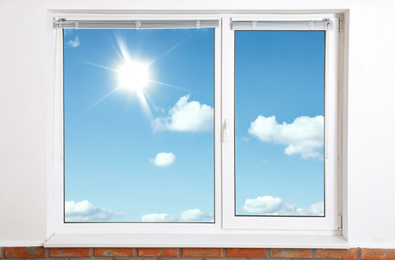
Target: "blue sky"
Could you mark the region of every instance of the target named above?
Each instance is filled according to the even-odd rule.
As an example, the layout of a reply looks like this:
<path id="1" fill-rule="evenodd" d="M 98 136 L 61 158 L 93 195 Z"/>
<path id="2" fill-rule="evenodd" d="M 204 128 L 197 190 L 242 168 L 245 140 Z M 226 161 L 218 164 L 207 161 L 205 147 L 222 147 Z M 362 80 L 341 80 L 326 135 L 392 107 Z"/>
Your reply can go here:
<path id="1" fill-rule="evenodd" d="M 198 30 L 74 30 L 65 34 L 64 62 L 65 74 L 65 169 L 66 173 L 65 192 L 66 208 L 73 212 L 68 219 L 72 221 L 100 221 L 99 214 L 104 215 L 103 221 L 141 221 L 144 215 L 146 221 L 211 221 L 213 217 L 214 197 L 213 124 L 214 60 L 213 55 L 214 33 L 212 29 Z M 120 53 L 124 47 L 131 59 L 149 65 L 150 81 L 144 89 L 144 97 L 148 105 L 151 116 L 142 105 L 142 101 L 135 91 L 118 87 L 118 69 L 126 59 Z M 200 120 L 188 121 L 190 114 L 200 116 Z M 78 36 L 79 46 L 73 46 L 69 41 L 76 41 Z"/>
<path id="2" fill-rule="evenodd" d="M 315 203 L 315 209 L 320 208 L 324 199 L 323 126 L 324 104 L 324 74 L 325 34 L 321 31 L 237 31 L 235 35 L 235 71 L 236 157 L 236 212 L 240 215 L 264 215 L 268 214 L 293 215 L 299 212 L 309 215 L 305 210 Z M 250 198 L 249 205 L 244 204 Z"/>
<path id="3" fill-rule="evenodd" d="M 182 29 L 178 30 L 64 30 L 65 162 L 65 189 L 66 221 L 75 222 L 211 222 L 214 217 L 214 141 L 213 137 L 214 101 L 214 29 Z M 236 212 L 241 215 L 292 214 L 314 214 L 322 205 L 310 206 L 323 201 L 323 165 L 320 132 L 323 128 L 324 52 L 324 32 L 236 32 Z M 141 87 L 127 87 L 133 84 L 129 76 L 121 80 L 125 68 L 132 75 L 142 75 L 147 68 L 148 83 Z M 262 125 L 277 129 L 271 133 L 261 131 Z"/>

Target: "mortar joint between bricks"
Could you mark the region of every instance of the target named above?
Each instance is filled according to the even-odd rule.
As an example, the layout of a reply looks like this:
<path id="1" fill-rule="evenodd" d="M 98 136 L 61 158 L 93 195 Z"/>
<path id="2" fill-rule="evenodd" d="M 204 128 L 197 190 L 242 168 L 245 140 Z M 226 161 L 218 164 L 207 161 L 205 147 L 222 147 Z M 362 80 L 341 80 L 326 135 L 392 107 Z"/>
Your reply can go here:
<path id="1" fill-rule="evenodd" d="M 360 257 L 360 249 L 361 248 L 357 247 L 357 260 L 358 260 L 362 259 Z"/>
<path id="2" fill-rule="evenodd" d="M 269 248 L 266 249 L 267 253 L 267 257 L 266 255 L 267 258 L 271 258 L 271 249 Z"/>
<path id="3" fill-rule="evenodd" d="M 316 253 L 315 255 L 316 252 L 314 248 L 312 249 L 311 250 L 311 255 L 314 260 L 316 257 Z"/>

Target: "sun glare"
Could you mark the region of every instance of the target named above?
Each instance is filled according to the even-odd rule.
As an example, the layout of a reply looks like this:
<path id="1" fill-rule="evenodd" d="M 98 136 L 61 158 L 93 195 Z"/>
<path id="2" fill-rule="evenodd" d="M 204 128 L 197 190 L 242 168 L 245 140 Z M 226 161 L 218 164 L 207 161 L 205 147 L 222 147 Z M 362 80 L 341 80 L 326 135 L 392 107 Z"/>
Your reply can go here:
<path id="1" fill-rule="evenodd" d="M 141 94 L 143 90 L 147 85 L 149 81 L 149 72 L 148 65 L 141 62 L 131 60 L 130 58 L 126 58 L 124 62 L 118 70 L 118 75 L 119 87 Z"/>
<path id="2" fill-rule="evenodd" d="M 114 89 L 90 107 L 88 111 L 100 103 L 117 90 L 123 89 L 132 93 L 137 96 L 143 110 L 148 118 L 152 118 L 152 113 L 148 101 L 150 101 L 147 91 L 145 91 L 149 84 L 161 85 L 178 89 L 177 87 L 152 79 L 149 66 L 155 61 L 143 62 L 133 58 L 127 48 L 127 46 L 121 37 L 116 37 L 117 39 L 118 48 L 114 46 L 118 55 L 120 63 L 117 67 L 108 67 L 88 62 L 90 64 L 114 72 L 116 78 L 117 84 Z M 159 56 L 156 60 L 169 53 L 182 44 L 182 42 L 167 50 L 163 55 Z"/>

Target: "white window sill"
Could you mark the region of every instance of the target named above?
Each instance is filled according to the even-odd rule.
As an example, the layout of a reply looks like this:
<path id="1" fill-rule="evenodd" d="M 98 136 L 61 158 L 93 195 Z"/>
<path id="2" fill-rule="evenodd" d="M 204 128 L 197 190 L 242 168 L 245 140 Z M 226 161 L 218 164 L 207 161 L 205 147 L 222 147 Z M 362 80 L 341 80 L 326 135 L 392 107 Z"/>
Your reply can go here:
<path id="1" fill-rule="evenodd" d="M 44 247 L 181 247 L 200 247 L 223 248 L 324 248 L 345 249 L 349 248 L 349 244 L 342 236 L 324 235 L 273 235 L 251 234 L 55 234 L 44 243 Z"/>

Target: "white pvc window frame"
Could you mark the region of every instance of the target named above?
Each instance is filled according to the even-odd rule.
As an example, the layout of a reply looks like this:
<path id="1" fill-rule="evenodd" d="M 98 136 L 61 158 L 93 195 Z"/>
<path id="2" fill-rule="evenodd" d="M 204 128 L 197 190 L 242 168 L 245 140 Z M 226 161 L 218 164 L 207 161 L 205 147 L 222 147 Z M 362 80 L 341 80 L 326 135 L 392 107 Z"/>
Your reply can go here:
<path id="1" fill-rule="evenodd" d="M 197 16 L 171 15 L 167 16 L 149 15 L 131 17 L 130 15 L 119 15 L 115 17 L 109 16 L 107 17 L 91 15 L 87 16 L 72 16 L 66 14 L 57 16 L 54 21 L 55 67 L 54 113 L 53 154 L 53 164 L 52 166 L 54 174 L 52 177 L 55 184 L 55 189 L 49 188 L 50 196 L 49 217 L 51 224 L 50 229 L 56 230 L 55 232 L 64 234 L 87 233 L 118 233 L 122 234 L 137 233 L 184 233 L 190 230 L 196 230 L 198 233 L 203 232 L 211 232 L 220 229 L 220 220 L 213 223 L 142 223 L 64 223 L 64 187 L 63 178 L 64 174 L 63 161 L 63 46 L 63 41 L 62 28 L 75 28 L 75 20 L 82 24 L 87 24 L 91 27 L 90 20 L 101 21 L 103 25 L 108 20 L 119 24 L 111 28 L 122 28 L 122 21 L 127 18 L 133 26 L 134 21 L 140 21 L 143 25 L 145 20 L 152 24 L 152 21 L 168 21 L 175 26 L 171 28 L 194 28 L 198 20 L 200 25 L 205 25 L 207 20 L 210 28 L 214 28 L 214 61 L 214 112 L 215 116 L 214 129 L 214 162 L 221 162 L 221 124 L 220 118 L 221 112 L 220 65 L 221 32 L 214 20 L 220 22 L 219 16 Z M 214 196 L 215 204 L 214 213 L 215 219 L 222 219 L 220 204 L 216 202 L 221 200 L 221 181 L 220 177 L 221 167 L 221 163 L 214 163 Z M 67 18 L 63 26 L 58 26 L 58 20 Z M 129 29 L 137 29 L 132 27 Z"/>
<path id="2" fill-rule="evenodd" d="M 224 180 L 223 187 L 224 218 L 223 225 L 225 229 L 254 229 L 258 228 L 266 230 L 308 230 L 315 231 L 320 230 L 321 233 L 337 234 L 340 227 L 338 221 L 340 210 L 338 203 L 339 192 L 338 181 L 339 177 L 338 162 L 338 146 L 339 142 L 338 119 L 338 39 L 339 19 L 335 17 L 321 16 L 311 16 L 310 19 L 330 19 L 333 25 L 328 28 L 315 22 L 318 26 L 309 26 L 312 22 L 298 20 L 298 16 L 290 15 L 281 16 L 282 21 L 276 21 L 270 16 L 255 17 L 245 16 L 231 17 L 225 18 L 229 24 L 236 20 L 237 28 L 235 29 L 230 26 L 224 26 L 223 33 L 223 41 L 224 45 L 223 52 L 223 73 L 227 76 L 223 78 L 223 117 L 226 124 L 229 137 L 223 147 L 222 155 Z M 325 167 L 325 217 L 262 216 L 235 216 L 235 199 L 234 160 L 235 147 L 234 140 L 234 85 L 234 39 L 236 30 L 326 30 L 325 40 L 325 149 L 324 153 Z"/>
<path id="3" fill-rule="evenodd" d="M 215 98 L 215 138 L 214 142 L 215 170 L 215 223 L 64 223 L 63 196 L 63 100 L 62 36 L 61 30 L 53 30 L 54 53 L 52 58 L 55 60 L 53 86 L 49 96 L 53 96 L 52 105 L 53 117 L 50 121 L 52 134 L 48 168 L 49 173 L 48 186 L 47 241 L 43 244 L 47 247 L 76 247 L 99 246 L 115 247 L 126 246 L 155 247 L 285 247 L 311 248 L 315 247 L 338 248 L 348 248 L 347 242 L 342 238 L 337 216 L 341 214 L 339 176 L 341 166 L 337 159 L 340 143 L 338 116 L 339 109 L 338 100 L 338 49 L 339 45 L 337 33 L 339 18 L 335 14 L 323 15 L 246 15 L 176 14 L 172 15 L 144 14 L 133 15 L 129 14 L 106 15 L 100 14 L 54 14 L 54 20 L 65 18 L 69 20 L 175 20 L 219 20 L 219 27 L 215 28 Z M 255 220 L 240 219 L 234 216 L 233 185 L 234 131 L 233 127 L 234 75 L 234 49 L 234 32 L 231 27 L 231 22 L 237 20 L 299 21 L 309 19 L 316 20 L 328 18 L 332 20 L 335 29 L 329 32 L 335 35 L 327 37 L 326 62 L 325 103 L 330 104 L 325 109 L 326 120 L 325 127 L 326 134 L 325 139 L 326 148 L 325 155 L 327 176 L 325 189 L 326 207 L 325 218 L 284 217 L 275 219 L 254 217 Z"/>

